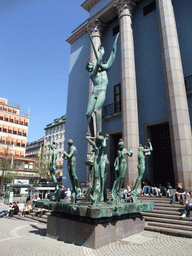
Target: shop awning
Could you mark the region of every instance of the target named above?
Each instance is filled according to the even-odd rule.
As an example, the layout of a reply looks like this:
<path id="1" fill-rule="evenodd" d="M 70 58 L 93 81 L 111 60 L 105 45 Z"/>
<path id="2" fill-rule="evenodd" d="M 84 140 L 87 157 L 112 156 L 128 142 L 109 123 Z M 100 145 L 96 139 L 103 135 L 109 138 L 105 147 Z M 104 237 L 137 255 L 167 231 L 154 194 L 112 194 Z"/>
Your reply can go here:
<path id="1" fill-rule="evenodd" d="M 24 156 L 24 151 L 21 151 L 20 154 L 20 156 Z"/>
<path id="2" fill-rule="evenodd" d="M 1 141 L 5 141 L 5 136 L 1 136 Z"/>
<path id="3" fill-rule="evenodd" d="M 12 138 L 12 143 L 15 143 L 16 141 L 16 139 L 14 138 Z"/>
<path id="4" fill-rule="evenodd" d="M 0 148 L 0 153 L 3 154 L 4 154 L 4 149 L 2 148 Z"/>
<path id="5" fill-rule="evenodd" d="M 20 152 L 19 151 L 15 151 L 15 154 L 16 156 L 20 156 Z"/>

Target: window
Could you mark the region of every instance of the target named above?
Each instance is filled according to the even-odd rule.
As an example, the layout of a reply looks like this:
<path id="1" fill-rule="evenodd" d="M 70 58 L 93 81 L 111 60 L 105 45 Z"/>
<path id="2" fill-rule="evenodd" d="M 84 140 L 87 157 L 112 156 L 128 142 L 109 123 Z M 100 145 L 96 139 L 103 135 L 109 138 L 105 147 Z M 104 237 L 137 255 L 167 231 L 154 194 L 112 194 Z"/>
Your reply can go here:
<path id="1" fill-rule="evenodd" d="M 62 147 L 62 143 L 60 141 L 59 146 L 60 149 Z"/>
<path id="2" fill-rule="evenodd" d="M 56 142 L 56 148 L 58 148 L 58 144 Z"/>
<path id="3" fill-rule="evenodd" d="M 121 84 L 117 84 L 119 85 L 114 86 L 114 112 L 116 113 L 121 112 Z"/>
<path id="4" fill-rule="evenodd" d="M 59 159 L 61 156 L 61 152 L 59 152 Z"/>
<path id="5" fill-rule="evenodd" d="M 33 163 L 29 163 L 29 169 L 32 170 L 33 168 Z"/>
<path id="6" fill-rule="evenodd" d="M 53 134 L 52 139 L 54 142 L 55 137 Z"/>
<path id="7" fill-rule="evenodd" d="M 62 134 L 61 132 L 59 137 L 60 137 L 61 140 L 62 136 Z"/>
<path id="8" fill-rule="evenodd" d="M 55 138 L 57 141 L 58 137 L 58 134 L 56 134 Z"/>
<path id="9" fill-rule="evenodd" d="M 119 25 L 118 25 L 114 27 L 113 30 L 113 36 L 114 36 L 119 33 Z"/>
<path id="10" fill-rule="evenodd" d="M 156 4 L 155 0 L 153 1 L 147 5 L 143 8 L 143 15 L 145 16 L 152 12 L 152 11 L 156 10 Z"/>

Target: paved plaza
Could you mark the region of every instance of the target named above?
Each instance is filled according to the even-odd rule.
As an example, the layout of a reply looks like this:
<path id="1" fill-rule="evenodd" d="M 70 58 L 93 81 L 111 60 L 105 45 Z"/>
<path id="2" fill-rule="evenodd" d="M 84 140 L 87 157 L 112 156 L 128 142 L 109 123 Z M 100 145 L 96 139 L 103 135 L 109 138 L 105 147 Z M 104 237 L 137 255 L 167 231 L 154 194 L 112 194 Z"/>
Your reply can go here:
<path id="1" fill-rule="evenodd" d="M 144 231 L 136 235 L 118 241 L 102 247 L 96 250 L 87 248 L 86 247 L 69 244 L 46 237 L 46 224 L 39 223 L 35 221 L 25 221 L 12 218 L 8 218 L 0 218 L 0 225 L 1 229 L 0 236 L 0 255 L 5 256 L 12 255 L 10 256 L 35 255 L 70 255 L 101 256 L 106 255 L 110 256 L 114 255 L 133 256 L 131 255 L 143 256 L 145 255 L 150 256 L 154 255 L 171 256 L 192 255 L 192 239 L 188 238 L 184 238 L 165 235 L 154 232 Z M 0 210 L 7 209 L 7 205 L 0 204 Z"/>

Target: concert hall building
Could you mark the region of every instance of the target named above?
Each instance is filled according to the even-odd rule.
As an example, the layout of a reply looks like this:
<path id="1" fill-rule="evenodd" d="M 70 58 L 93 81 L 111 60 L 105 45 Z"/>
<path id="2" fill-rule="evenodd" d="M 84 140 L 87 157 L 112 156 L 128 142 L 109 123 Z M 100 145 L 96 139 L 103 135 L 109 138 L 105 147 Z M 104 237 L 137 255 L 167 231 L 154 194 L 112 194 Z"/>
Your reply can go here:
<path id="1" fill-rule="evenodd" d="M 105 100 L 102 111 L 102 135 L 109 134 L 106 150 L 110 164 L 107 169 L 107 186 L 111 188 L 114 180 L 114 161 L 117 154 L 117 144 L 119 139 L 123 138 L 126 148 L 133 150 L 133 157 L 128 159 L 128 169 L 125 179 L 126 184 L 134 185 L 138 172 L 137 166 L 138 148 L 139 144 L 146 145 L 149 137 L 153 147 L 152 156 L 146 156 L 146 170 L 144 176 L 152 183 L 165 185 L 169 181 L 174 188 L 177 182 L 182 182 L 186 189 L 192 188 L 192 156 L 191 133 L 192 107 L 192 0 L 87 0 L 80 6 L 90 13 L 89 19 L 75 29 L 67 40 L 71 47 L 66 128 L 65 141 L 65 151 L 68 147 L 66 142 L 72 138 L 77 149 L 77 175 L 80 182 L 87 182 L 86 164 L 87 144 L 86 138 L 87 126 L 86 112 L 88 101 L 94 87 L 89 77 L 89 72 L 85 69 L 87 61 L 97 63 L 87 31 L 88 30 L 97 49 L 102 43 L 105 49 L 104 61 L 108 60 L 117 33 L 121 32 L 118 41 L 116 58 L 108 73 L 109 81 Z M 69 178 L 65 178 L 64 184 L 69 183 Z"/>

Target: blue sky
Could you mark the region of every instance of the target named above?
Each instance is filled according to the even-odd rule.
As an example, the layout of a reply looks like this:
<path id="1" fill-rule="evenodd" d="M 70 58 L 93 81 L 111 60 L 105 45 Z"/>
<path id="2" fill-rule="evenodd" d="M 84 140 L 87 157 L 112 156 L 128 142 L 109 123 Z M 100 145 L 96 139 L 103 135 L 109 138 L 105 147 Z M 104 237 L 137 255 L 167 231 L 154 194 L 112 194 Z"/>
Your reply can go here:
<path id="1" fill-rule="evenodd" d="M 70 36 L 73 30 L 90 16 L 80 5 L 85 1 L 79 0 L 0 0 L 0 32 L 1 36 L 0 45 L 1 58 L 0 65 L 0 97 L 8 99 L 11 102 L 19 104 L 22 112 L 27 112 L 30 105 L 28 142 L 31 142 L 44 136 L 44 128 L 56 118 L 60 117 L 66 113 L 69 68 L 70 46 L 65 40 Z"/>

